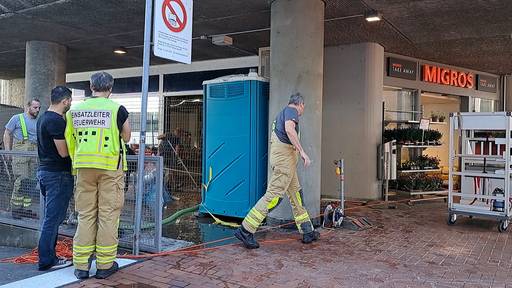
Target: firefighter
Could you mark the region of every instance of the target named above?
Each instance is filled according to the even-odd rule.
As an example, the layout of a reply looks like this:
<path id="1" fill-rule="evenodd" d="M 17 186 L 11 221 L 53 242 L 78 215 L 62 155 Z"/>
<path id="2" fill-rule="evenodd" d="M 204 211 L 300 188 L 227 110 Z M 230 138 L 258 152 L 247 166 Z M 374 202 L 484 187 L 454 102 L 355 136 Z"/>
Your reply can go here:
<path id="1" fill-rule="evenodd" d="M 13 116 L 6 125 L 3 137 L 4 145 L 4 150 L 25 151 L 37 151 L 37 133 L 36 129 L 37 119 L 40 110 L 41 104 L 38 99 L 32 99 L 27 104 L 25 112 Z M 33 217 L 34 213 L 29 209 L 32 204 L 31 192 L 35 190 L 36 182 L 37 158 L 15 155 L 12 160 L 12 168 L 15 179 L 13 191 L 11 199 L 11 211 L 13 219 L 21 219 L 22 216 L 29 217 Z"/>
<path id="2" fill-rule="evenodd" d="M 296 93 L 290 96 L 289 103 L 277 116 L 272 125 L 270 157 L 270 163 L 272 171 L 272 175 L 265 194 L 249 212 L 242 223 L 242 226 L 235 231 L 235 236 L 242 241 L 245 247 L 249 249 L 259 248 L 259 244 L 254 237 L 254 234 L 267 215 L 269 211 L 277 207 L 285 193 L 288 197 L 290 201 L 295 222 L 299 231 L 302 235 L 302 242 L 308 244 L 318 239 L 320 235 L 314 228 L 307 212 L 303 205 L 303 197 L 297 174 L 297 164 L 299 154 L 303 161 L 304 167 L 308 167 L 311 161 L 301 146 L 299 139 L 299 117 L 304 113 L 304 100 L 300 93 Z"/>
<path id="3" fill-rule="evenodd" d="M 120 215 L 124 202 L 124 173 L 127 169 L 125 145 L 131 138 L 131 130 L 128 119 L 128 113 L 125 107 L 109 99 L 111 94 L 114 81 L 113 77 L 104 71 L 92 74 L 90 84 L 93 96 L 83 102 L 73 106 L 67 114 L 66 139 L 70 152 L 73 167 L 76 171 L 77 176 L 75 196 L 75 204 L 78 215 L 78 226 L 73 242 L 73 262 L 75 269 L 75 276 L 79 279 L 85 279 L 89 277 L 89 272 L 92 255 L 96 253 L 96 262 L 97 272 L 95 277 L 99 279 L 107 278 L 118 270 L 118 265 L 115 261 L 118 247 L 118 228 Z"/>

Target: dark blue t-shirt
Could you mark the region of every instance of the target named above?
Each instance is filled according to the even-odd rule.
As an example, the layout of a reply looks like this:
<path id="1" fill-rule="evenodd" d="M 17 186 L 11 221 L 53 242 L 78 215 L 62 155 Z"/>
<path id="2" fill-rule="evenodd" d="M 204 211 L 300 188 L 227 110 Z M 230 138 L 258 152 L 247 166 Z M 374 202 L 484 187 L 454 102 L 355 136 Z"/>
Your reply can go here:
<path id="1" fill-rule="evenodd" d="M 39 162 L 39 169 L 43 171 L 56 172 L 71 172 L 71 161 L 70 157 L 62 158 L 59 154 L 54 142 L 54 140 L 65 140 L 64 134 L 65 132 L 66 122 L 62 116 L 52 111 L 47 111 L 38 119 L 37 126 L 37 138 Z"/>
<path id="2" fill-rule="evenodd" d="M 292 144 L 286 132 L 285 127 L 285 122 L 290 120 L 295 122 L 295 129 L 298 135 L 299 131 L 299 117 L 297 109 L 292 107 L 286 106 L 276 117 L 274 124 L 274 131 L 279 140 L 284 143 L 292 145 Z"/>

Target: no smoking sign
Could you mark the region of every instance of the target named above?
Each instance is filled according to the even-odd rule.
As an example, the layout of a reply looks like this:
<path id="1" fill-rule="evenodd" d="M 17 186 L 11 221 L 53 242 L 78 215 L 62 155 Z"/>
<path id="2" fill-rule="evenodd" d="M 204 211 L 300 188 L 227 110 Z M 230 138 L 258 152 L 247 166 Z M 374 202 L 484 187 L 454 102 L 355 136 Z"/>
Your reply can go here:
<path id="1" fill-rule="evenodd" d="M 187 24 L 187 12 L 185 6 L 181 0 L 165 0 L 162 6 L 162 18 L 164 22 L 168 29 L 172 31 L 177 33 L 183 31 Z"/>

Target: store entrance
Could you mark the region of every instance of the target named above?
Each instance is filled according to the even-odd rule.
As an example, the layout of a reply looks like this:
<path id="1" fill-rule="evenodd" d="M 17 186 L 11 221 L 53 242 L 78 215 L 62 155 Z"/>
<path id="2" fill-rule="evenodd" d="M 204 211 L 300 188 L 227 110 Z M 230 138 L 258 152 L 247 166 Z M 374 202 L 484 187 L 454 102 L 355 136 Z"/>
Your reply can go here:
<path id="1" fill-rule="evenodd" d="M 446 95 L 407 89 L 384 88 L 384 124 L 383 143 L 393 142 L 396 153 L 396 162 L 391 165 L 396 165 L 396 177 L 391 177 L 392 180 L 385 185 L 388 195 L 404 195 L 415 199 L 411 201 L 422 201 L 434 198 L 447 197 L 449 154 L 449 113 L 470 111 L 471 102 L 469 97 L 464 96 Z"/>

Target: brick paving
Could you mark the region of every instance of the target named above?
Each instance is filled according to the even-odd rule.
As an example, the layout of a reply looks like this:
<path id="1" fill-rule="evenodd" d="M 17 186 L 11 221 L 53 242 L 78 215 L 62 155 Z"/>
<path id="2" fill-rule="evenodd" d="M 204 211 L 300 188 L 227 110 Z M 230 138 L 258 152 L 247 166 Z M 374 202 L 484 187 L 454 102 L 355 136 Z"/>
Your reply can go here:
<path id="1" fill-rule="evenodd" d="M 398 209 L 385 209 L 367 208 L 350 211 L 349 215 L 364 215 L 374 223 L 374 228 L 362 231 L 338 230 L 324 230 L 320 241 L 308 246 L 299 242 L 298 234 L 275 231 L 259 236 L 262 248 L 254 250 L 247 250 L 237 244 L 223 247 L 213 250 L 177 255 L 163 256 L 135 264 L 122 270 L 106 280 L 90 279 L 67 287 L 222 287 L 231 288 L 254 287 L 462 287 L 512 287 L 512 239 L 510 231 L 499 233 L 495 222 L 477 219 L 459 218 L 455 226 L 447 226 L 446 204 L 441 202 L 418 204 L 414 206 L 398 205 Z"/>

